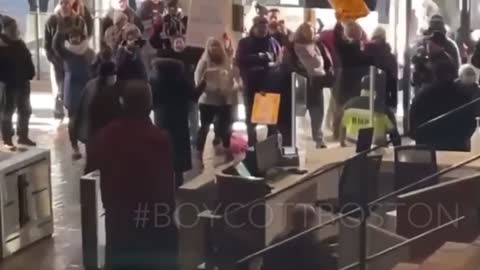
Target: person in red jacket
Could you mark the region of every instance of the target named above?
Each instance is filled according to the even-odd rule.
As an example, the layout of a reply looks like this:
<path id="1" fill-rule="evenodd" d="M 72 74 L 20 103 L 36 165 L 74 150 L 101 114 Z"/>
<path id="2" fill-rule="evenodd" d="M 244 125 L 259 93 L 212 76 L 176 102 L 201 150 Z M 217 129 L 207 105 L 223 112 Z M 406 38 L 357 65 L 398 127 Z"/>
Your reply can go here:
<path id="1" fill-rule="evenodd" d="M 177 269 L 177 231 L 173 216 L 175 209 L 175 190 L 174 169 L 169 137 L 165 131 L 153 125 L 149 117 L 152 106 L 151 92 L 147 83 L 142 81 L 131 81 L 123 84 L 123 89 L 119 89 L 121 94 L 120 98 L 124 115 L 112 121 L 94 136 L 89 154 L 87 158 L 93 169 L 99 170 L 101 175 L 101 192 L 105 215 L 106 239 L 106 269 Z M 152 215 L 149 223 L 143 219 L 135 220 L 136 212 L 145 210 Z"/>

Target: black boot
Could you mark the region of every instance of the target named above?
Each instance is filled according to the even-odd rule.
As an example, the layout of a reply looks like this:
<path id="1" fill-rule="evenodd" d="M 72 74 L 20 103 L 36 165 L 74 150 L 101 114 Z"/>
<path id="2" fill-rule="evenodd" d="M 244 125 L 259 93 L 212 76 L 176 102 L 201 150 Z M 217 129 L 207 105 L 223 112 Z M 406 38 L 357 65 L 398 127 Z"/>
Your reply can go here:
<path id="1" fill-rule="evenodd" d="M 19 144 L 27 146 L 33 147 L 37 146 L 37 143 L 31 140 L 30 138 L 26 137 L 22 137 L 18 139 L 18 144 Z"/>

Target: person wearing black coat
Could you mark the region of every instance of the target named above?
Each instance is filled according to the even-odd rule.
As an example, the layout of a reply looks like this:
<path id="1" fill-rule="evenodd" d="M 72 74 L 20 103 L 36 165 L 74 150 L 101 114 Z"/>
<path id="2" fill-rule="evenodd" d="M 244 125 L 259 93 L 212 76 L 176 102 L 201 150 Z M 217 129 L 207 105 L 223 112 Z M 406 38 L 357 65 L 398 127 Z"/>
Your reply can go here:
<path id="1" fill-rule="evenodd" d="M 246 109 L 246 120 L 249 146 L 253 146 L 257 143 L 256 124 L 251 122 L 251 116 L 255 94 L 261 92 L 266 85 L 265 77 L 271 68 L 279 63 L 281 47 L 273 37 L 269 35 L 267 26 L 268 22 L 266 18 L 257 16 L 254 20 L 254 25 L 251 30 L 249 36 L 240 40 L 238 45 L 235 59 L 239 68 L 244 87 L 244 101 Z M 273 135 L 273 128 L 269 127 L 269 135 Z"/>
<path id="2" fill-rule="evenodd" d="M 397 87 L 398 81 L 398 64 L 395 56 L 392 54 L 390 45 L 386 42 L 386 32 L 382 27 L 378 27 L 374 32 L 370 41 L 365 46 L 365 53 L 373 58 L 373 63 L 375 67 L 382 71 L 383 71 L 385 80 L 382 86 L 385 90 L 380 97 L 377 90 L 377 98 L 381 98 L 384 99 L 386 106 L 395 110 L 398 102 L 398 91 Z"/>
<path id="3" fill-rule="evenodd" d="M 31 54 L 24 41 L 19 38 L 19 33 L 17 24 L 15 20 L 11 19 L 4 19 L 4 33 L 0 37 L 1 41 L 7 45 L 4 48 L 6 64 L 5 73 L 5 99 L 3 111 L 2 128 L 2 135 L 4 144 L 10 148 L 15 148 L 12 139 L 15 133 L 13 127 L 12 117 L 16 110 L 18 113 L 17 132 L 18 138 L 18 143 L 29 146 L 34 146 L 37 144 L 29 139 L 29 121 L 32 111 L 30 100 L 30 81 L 35 77 L 35 68 Z"/>
<path id="4" fill-rule="evenodd" d="M 166 59 L 158 58 L 153 61 L 153 71 L 151 75 L 150 82 L 153 94 L 154 120 L 156 125 L 168 131 L 172 141 L 174 156 L 174 163 L 177 188 L 183 184 L 183 173 L 192 169 L 190 135 L 188 122 L 189 114 L 189 107 L 190 103 L 193 98 L 193 86 L 186 77 L 185 67 L 181 61 L 174 59 Z"/>
<path id="5" fill-rule="evenodd" d="M 116 53 L 115 60 L 117 67 L 117 72 L 118 80 L 122 81 L 133 80 L 142 80 L 144 81 L 148 80 L 148 76 L 147 72 L 146 67 L 143 60 L 141 51 L 145 44 L 145 41 L 141 37 L 141 32 L 136 26 L 132 25 L 126 25 L 123 31 L 123 40 L 121 44 Z"/>
<path id="6" fill-rule="evenodd" d="M 475 107 L 470 107 L 451 115 L 430 125 L 420 128 L 424 123 L 461 106 L 472 101 L 472 95 L 457 85 L 452 74 L 455 67 L 452 63 L 444 65 L 435 65 L 433 68 L 434 79 L 432 83 L 423 87 L 419 94 L 413 100 L 410 112 L 410 128 L 413 138 L 417 144 L 427 145 L 433 147 L 437 150 L 452 151 L 470 151 L 470 139 L 475 129 Z"/>
<path id="7" fill-rule="evenodd" d="M 364 76 L 368 74 L 369 66 L 373 64 L 372 58 L 367 55 L 362 49 L 362 44 L 366 42 L 365 38 L 365 34 L 359 25 L 355 21 L 344 25 L 338 22 L 334 29 L 334 44 L 338 61 L 339 68 L 337 69 L 336 80 L 333 93 L 336 103 L 336 111 L 334 114 L 333 128 L 334 138 L 338 138 L 342 113 L 342 109 L 346 102 L 352 98 L 360 95 L 361 91 L 361 81 Z"/>

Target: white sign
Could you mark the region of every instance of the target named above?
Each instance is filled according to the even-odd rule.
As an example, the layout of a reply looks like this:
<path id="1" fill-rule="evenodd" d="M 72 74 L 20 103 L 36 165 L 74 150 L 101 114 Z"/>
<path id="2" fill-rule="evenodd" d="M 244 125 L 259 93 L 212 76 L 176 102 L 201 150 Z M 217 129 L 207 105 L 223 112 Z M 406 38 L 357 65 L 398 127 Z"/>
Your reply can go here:
<path id="1" fill-rule="evenodd" d="M 229 1 L 223 0 L 195 0 L 191 1 L 186 38 L 187 46 L 200 47 L 204 47 L 206 42 L 209 37 L 214 37 L 219 38 L 226 32 L 227 18 L 227 9 Z"/>

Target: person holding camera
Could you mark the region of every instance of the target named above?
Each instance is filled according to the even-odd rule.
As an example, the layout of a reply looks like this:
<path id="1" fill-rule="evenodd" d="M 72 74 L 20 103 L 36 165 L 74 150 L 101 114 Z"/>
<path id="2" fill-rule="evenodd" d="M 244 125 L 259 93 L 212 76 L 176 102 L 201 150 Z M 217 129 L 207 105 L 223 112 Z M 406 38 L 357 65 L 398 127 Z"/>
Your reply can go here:
<path id="1" fill-rule="evenodd" d="M 433 79 L 433 66 L 448 64 L 449 61 L 453 66 L 455 79 L 459 75 L 457 73 L 461 64 L 461 59 L 459 49 L 456 43 L 447 36 L 447 30 L 443 18 L 439 15 L 433 15 L 429 23 L 429 28 L 425 31 L 423 39 L 417 44 L 415 54 L 412 59 L 412 63 L 414 64 L 413 85 L 418 88 L 422 88 L 423 85 L 431 83 Z"/>
<path id="2" fill-rule="evenodd" d="M 257 143 L 256 125 L 251 122 L 251 117 L 255 94 L 265 89 L 267 85 L 265 79 L 271 68 L 277 65 L 280 61 L 281 48 L 277 41 L 269 34 L 268 27 L 268 22 L 267 18 L 258 16 L 254 19 L 254 23 L 249 36 L 240 40 L 237 49 L 237 53 L 235 58 L 240 71 L 240 75 L 243 81 L 244 89 L 244 101 L 246 109 L 246 120 L 249 146 L 253 146 Z M 273 128 L 269 127 L 269 135 L 273 134 Z"/>
<path id="3" fill-rule="evenodd" d="M 141 51 L 146 42 L 142 38 L 141 31 L 135 25 L 129 24 L 124 27 L 123 34 L 123 40 L 121 43 L 116 55 L 117 72 L 117 76 L 119 81 L 135 80 L 147 80 L 148 76 L 144 62 L 142 57 Z"/>

